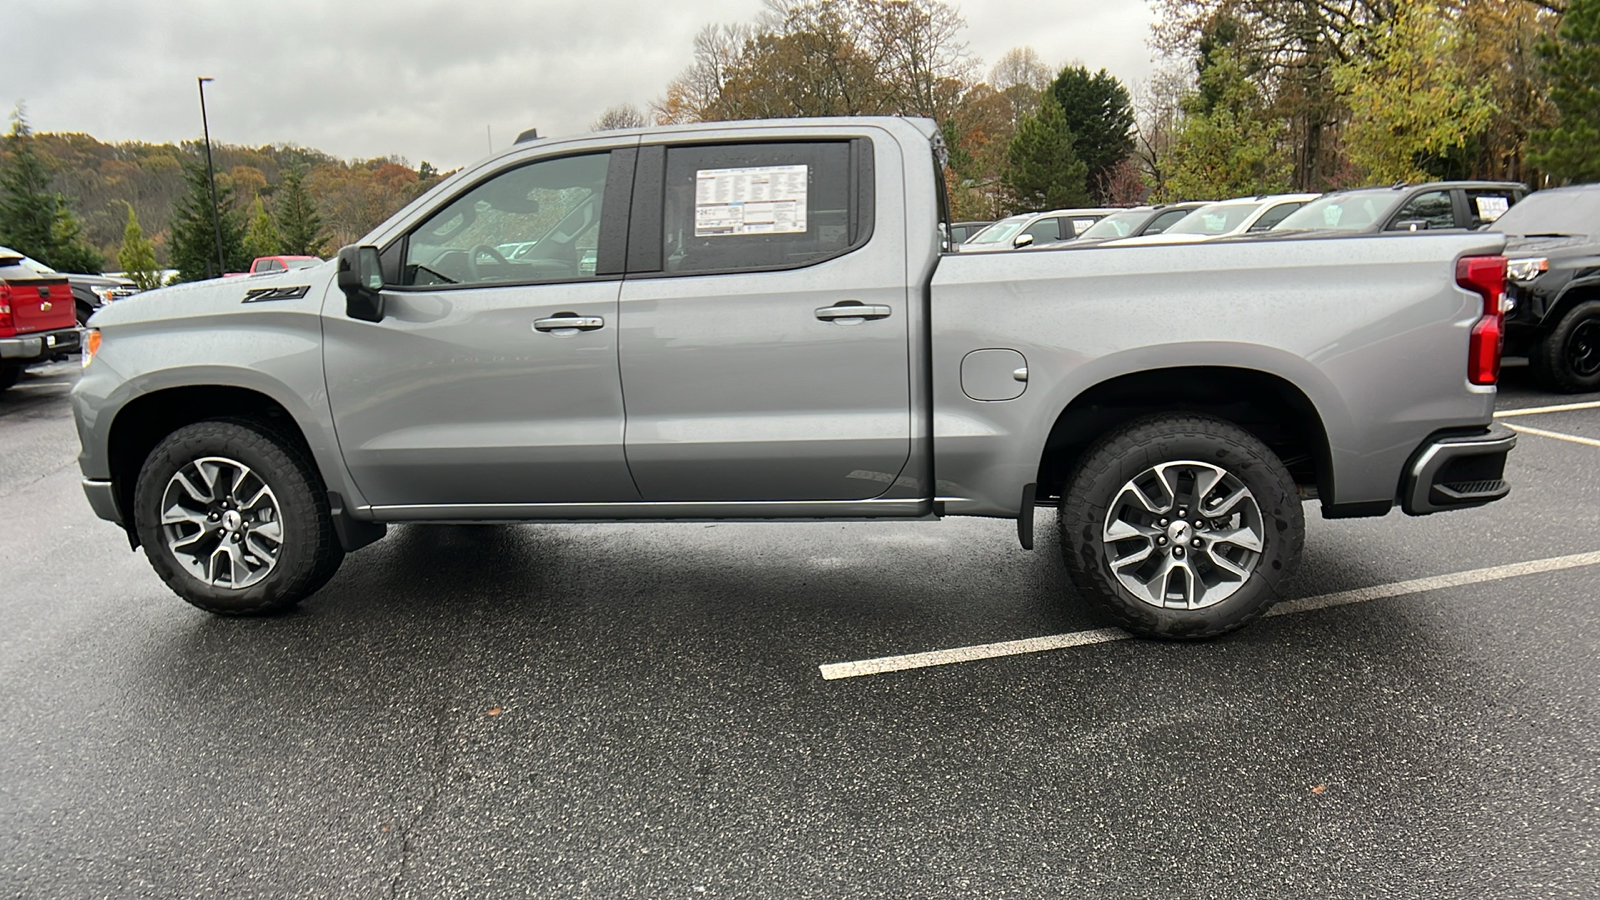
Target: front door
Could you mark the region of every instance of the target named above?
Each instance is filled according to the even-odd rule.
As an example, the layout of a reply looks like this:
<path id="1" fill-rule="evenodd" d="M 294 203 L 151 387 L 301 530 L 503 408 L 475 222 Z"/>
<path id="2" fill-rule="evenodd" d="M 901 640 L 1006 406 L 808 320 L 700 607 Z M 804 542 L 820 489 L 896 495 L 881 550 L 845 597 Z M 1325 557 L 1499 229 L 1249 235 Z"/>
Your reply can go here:
<path id="1" fill-rule="evenodd" d="M 620 311 L 621 368 L 627 418 L 626 449 L 629 468 L 644 500 L 688 502 L 856 500 L 874 498 L 889 489 L 909 459 L 911 433 L 905 230 L 899 210 L 887 210 L 884 226 L 874 229 L 875 178 L 899 178 L 898 170 L 876 173 L 868 140 L 641 147 L 639 190 Z M 664 185 L 665 195 L 648 196 L 645 185 Z"/>
<path id="2" fill-rule="evenodd" d="M 619 276 L 622 250 L 603 239 L 602 213 L 617 208 L 605 194 L 631 188 L 632 149 L 546 159 L 507 168 L 461 193 L 386 251 L 403 257 L 398 283 L 385 289 L 386 318 L 374 324 L 346 317 L 341 293 L 331 292 L 325 316 L 325 357 L 330 401 L 341 450 L 358 487 L 372 506 L 464 505 L 638 501 L 625 461 L 617 337 Z"/>

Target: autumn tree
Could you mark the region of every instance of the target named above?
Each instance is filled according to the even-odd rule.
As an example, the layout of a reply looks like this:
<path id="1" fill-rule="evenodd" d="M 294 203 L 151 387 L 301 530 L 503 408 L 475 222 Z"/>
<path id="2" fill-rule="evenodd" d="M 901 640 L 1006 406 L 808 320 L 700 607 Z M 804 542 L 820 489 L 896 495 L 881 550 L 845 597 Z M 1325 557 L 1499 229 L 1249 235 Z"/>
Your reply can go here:
<path id="1" fill-rule="evenodd" d="M 226 272 L 245 272 L 251 259 L 244 245 L 245 228 L 234 203 L 234 194 L 229 181 L 219 179 L 215 187 L 224 271 L 218 273 L 218 227 L 213 219 L 210 183 L 206 169 L 197 159 L 184 164 L 184 172 L 188 191 L 177 199 L 172 212 L 168 245 L 170 264 L 178 270 L 177 280 L 185 282 L 220 276 Z"/>
<path id="2" fill-rule="evenodd" d="M 1600 0 L 1571 0 L 1554 39 L 1539 45 L 1538 53 L 1550 82 L 1550 98 L 1560 117 L 1557 126 L 1539 132 L 1534 139 L 1537 149 L 1532 159 L 1553 177 L 1564 182 L 1600 182 L 1600 97 Z"/>
<path id="3" fill-rule="evenodd" d="M 116 259 L 125 276 L 131 280 L 141 290 L 150 290 L 161 286 L 161 273 L 152 244 L 145 238 L 132 204 L 126 204 L 127 218 L 122 245 L 117 254 Z"/>
<path id="4" fill-rule="evenodd" d="M 1061 109 L 1067 128 L 1073 136 L 1073 155 L 1087 167 L 1087 184 L 1090 197 L 1096 202 L 1105 202 L 1115 170 L 1133 151 L 1134 116 L 1129 95 L 1120 81 L 1103 69 L 1093 74 L 1083 66 L 1068 66 L 1059 73 L 1048 90 Z"/>
<path id="5" fill-rule="evenodd" d="M 1004 183 L 1017 209 L 1044 210 L 1085 205 L 1090 197 L 1086 184 L 1088 165 L 1076 157 L 1074 136 L 1068 127 L 1065 115 L 1053 95 L 1045 95 L 1036 114 L 1023 121 L 1009 147 L 1008 156 L 1010 167 L 1004 177 Z"/>
<path id="6" fill-rule="evenodd" d="M 707 27 L 695 38 L 693 63 L 668 86 L 665 96 L 651 105 L 656 122 L 665 123 L 780 117 L 887 114 L 929 116 L 942 120 L 955 110 L 970 79 L 972 62 L 959 36 L 964 24 L 955 9 L 941 0 L 769 0 L 766 13 L 754 24 Z"/>
<path id="7" fill-rule="evenodd" d="M 52 189 L 52 179 L 35 150 L 31 132 L 20 110 L 14 116 L 11 130 L 5 141 L 8 161 L 0 171 L 0 243 L 63 272 L 98 273 L 104 265 L 104 257 L 82 240 L 81 224 L 71 211 L 65 197 Z"/>
<path id="8" fill-rule="evenodd" d="M 1493 111 L 1488 85 L 1473 81 L 1461 61 L 1463 44 L 1469 39 L 1435 1 L 1415 0 L 1390 19 L 1369 27 L 1368 53 L 1333 68 L 1333 84 L 1346 96 L 1352 116 L 1343 133 L 1347 160 L 1371 182 L 1427 181 L 1432 177 L 1464 173 L 1443 171 L 1441 162 L 1462 152 L 1488 124 Z"/>

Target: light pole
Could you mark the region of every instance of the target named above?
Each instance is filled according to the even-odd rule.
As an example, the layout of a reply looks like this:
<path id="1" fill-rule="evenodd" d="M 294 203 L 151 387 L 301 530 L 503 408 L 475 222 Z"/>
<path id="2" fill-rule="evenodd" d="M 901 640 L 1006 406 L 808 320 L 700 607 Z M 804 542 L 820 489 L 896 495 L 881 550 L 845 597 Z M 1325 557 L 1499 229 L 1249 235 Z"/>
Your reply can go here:
<path id="1" fill-rule="evenodd" d="M 226 262 L 224 256 L 214 172 L 205 103 L 204 84 L 215 79 L 208 77 L 197 77 L 202 115 L 210 196 L 218 265 L 217 276 L 219 277 L 226 272 Z"/>

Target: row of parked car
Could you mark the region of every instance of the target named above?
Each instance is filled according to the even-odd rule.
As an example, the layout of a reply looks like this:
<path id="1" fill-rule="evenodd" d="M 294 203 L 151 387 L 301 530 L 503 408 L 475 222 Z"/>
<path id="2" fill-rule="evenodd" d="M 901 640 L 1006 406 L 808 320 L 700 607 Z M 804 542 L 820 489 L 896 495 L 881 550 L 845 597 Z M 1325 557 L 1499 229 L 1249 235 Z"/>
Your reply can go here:
<path id="1" fill-rule="evenodd" d="M 1136 207 L 1067 209 L 1016 215 L 994 222 L 961 222 L 951 227 L 951 240 L 962 253 L 1045 248 L 1059 249 L 1185 243 L 1216 240 L 1287 239 L 1485 229 L 1507 234 L 1508 273 L 1505 354 L 1526 357 L 1536 381 L 1546 389 L 1564 392 L 1600 391 L 1600 184 L 1530 192 L 1524 184 L 1505 182 L 1455 181 L 1344 190 L 1325 194 L 1294 193 Z"/>

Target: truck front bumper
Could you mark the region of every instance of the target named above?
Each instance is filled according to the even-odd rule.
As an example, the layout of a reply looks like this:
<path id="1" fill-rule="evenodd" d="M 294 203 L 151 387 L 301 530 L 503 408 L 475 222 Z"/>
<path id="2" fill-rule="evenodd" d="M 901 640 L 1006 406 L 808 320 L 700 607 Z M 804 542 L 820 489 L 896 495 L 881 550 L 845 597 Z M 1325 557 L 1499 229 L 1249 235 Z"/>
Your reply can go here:
<path id="1" fill-rule="evenodd" d="M 1407 514 L 1420 516 L 1435 512 L 1481 506 L 1503 498 L 1509 494 L 1510 486 L 1503 478 L 1506 455 L 1516 446 L 1517 435 L 1508 429 L 1497 427 L 1478 434 L 1459 434 L 1436 436 L 1424 444 L 1413 457 L 1401 488 L 1401 506 Z"/>
<path id="2" fill-rule="evenodd" d="M 14 337 L 0 338 L 0 359 L 22 362 L 32 362 L 45 360 L 79 350 L 80 344 L 80 334 L 75 328 Z"/>

